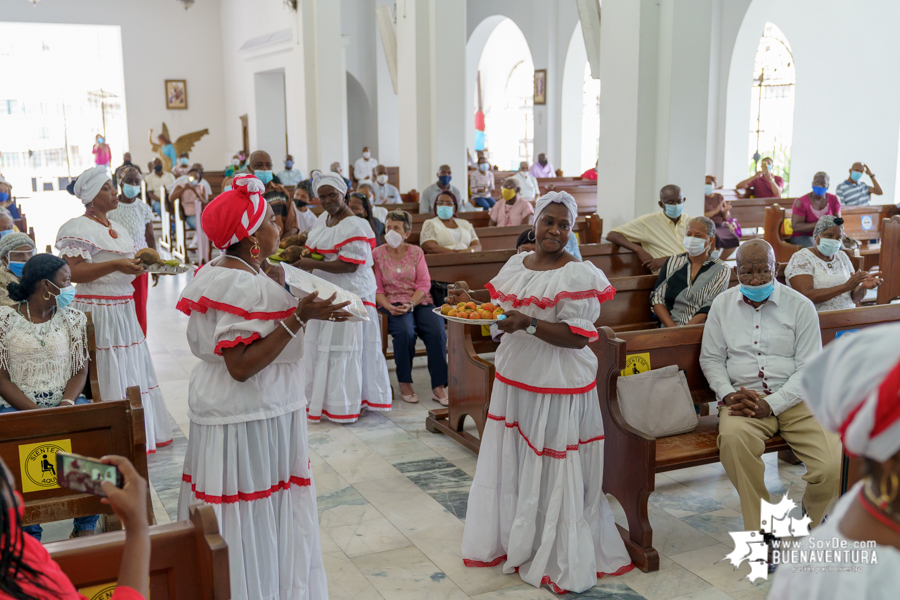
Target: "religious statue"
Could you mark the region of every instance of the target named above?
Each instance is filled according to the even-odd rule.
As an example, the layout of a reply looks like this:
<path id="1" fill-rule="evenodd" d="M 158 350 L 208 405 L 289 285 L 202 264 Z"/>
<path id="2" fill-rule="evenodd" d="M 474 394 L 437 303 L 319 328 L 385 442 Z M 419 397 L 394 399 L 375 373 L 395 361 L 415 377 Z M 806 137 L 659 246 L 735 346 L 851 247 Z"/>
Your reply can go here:
<path id="1" fill-rule="evenodd" d="M 177 164 L 177 157 L 184 152 L 190 152 L 196 142 L 209 133 L 207 128 L 180 136 L 174 143 L 171 140 L 167 126 L 163 121 L 162 126 L 162 133 L 157 136 L 158 144 L 153 141 L 153 130 L 151 129 L 149 135 L 149 139 L 153 152 L 157 153 L 160 157 L 165 171 L 172 171 L 173 167 Z"/>

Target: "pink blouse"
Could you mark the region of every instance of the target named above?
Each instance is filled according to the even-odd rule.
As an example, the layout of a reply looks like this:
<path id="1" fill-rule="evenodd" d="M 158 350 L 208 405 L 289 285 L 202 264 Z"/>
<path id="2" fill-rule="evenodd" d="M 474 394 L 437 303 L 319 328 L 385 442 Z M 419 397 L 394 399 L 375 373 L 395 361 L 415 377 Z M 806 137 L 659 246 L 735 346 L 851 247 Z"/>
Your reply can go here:
<path id="1" fill-rule="evenodd" d="M 434 304 L 430 294 L 431 281 L 423 250 L 418 246 L 408 244 L 406 253 L 400 260 L 395 260 L 389 253 L 390 248 L 386 244 L 375 248 L 372 252 L 377 289 L 377 293 L 384 294 L 389 302 L 393 304 L 410 302 L 415 291 L 420 290 L 424 292 L 423 304 Z"/>
<path id="2" fill-rule="evenodd" d="M 534 213 L 534 207 L 520 196 L 512 206 L 507 205 L 504 200 L 498 201 L 490 210 L 490 218 L 496 222 L 497 226 L 503 227 L 506 226 L 521 225 L 526 216 L 531 217 Z M 529 218 L 529 223 L 534 219 Z"/>
<path id="3" fill-rule="evenodd" d="M 816 223 L 820 217 L 826 214 L 840 216 L 841 212 L 841 204 L 837 196 L 826 192 L 826 205 L 822 210 L 817 210 L 812 207 L 810 199 L 812 193 L 809 193 L 796 199 L 793 204 L 792 209 L 793 214 L 802 216 L 805 223 Z M 811 232 L 800 233 L 794 232 L 791 237 L 811 236 Z"/>

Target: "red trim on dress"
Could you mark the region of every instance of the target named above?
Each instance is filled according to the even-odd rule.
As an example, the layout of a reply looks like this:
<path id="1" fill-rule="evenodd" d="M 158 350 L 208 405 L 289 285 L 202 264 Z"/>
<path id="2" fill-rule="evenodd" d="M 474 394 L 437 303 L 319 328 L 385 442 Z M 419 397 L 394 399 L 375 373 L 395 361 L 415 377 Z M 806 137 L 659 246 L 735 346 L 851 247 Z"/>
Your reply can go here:
<path id="1" fill-rule="evenodd" d="M 76 301 L 80 304 L 95 306 L 107 307 L 114 306 L 121 306 L 129 304 L 131 300 L 127 300 L 122 302 L 119 302 L 112 304 L 89 302 L 82 300 L 76 298 Z"/>
<path id="2" fill-rule="evenodd" d="M 468 567 L 479 568 L 485 568 L 497 566 L 499 564 L 505 559 L 506 561 L 507 555 L 502 555 L 489 562 L 485 562 L 468 559 L 463 559 L 464 566 Z"/>
<path id="3" fill-rule="evenodd" d="M 572 292 L 564 291 L 557 294 L 553 299 L 545 298 L 539 299 L 533 295 L 524 299 L 520 299 L 514 294 L 505 294 L 499 291 L 489 282 L 485 286 L 489 292 L 492 300 L 497 300 L 501 302 L 511 302 L 515 308 L 528 305 L 535 305 L 542 309 L 550 308 L 554 306 L 562 299 L 570 299 L 579 300 L 593 298 L 597 298 L 600 303 L 610 300 L 615 296 L 616 290 L 610 284 L 604 291 L 594 290 L 589 290 L 578 292 Z"/>
<path id="4" fill-rule="evenodd" d="M 588 392 L 596 387 L 596 379 L 584 387 L 576 388 L 545 388 L 532 386 L 506 378 L 495 372 L 495 379 L 505 384 L 531 392 L 549 394 L 580 394 Z"/>
<path id="5" fill-rule="evenodd" d="M 463 558 L 463 562 L 466 567 L 482 568 L 498 566 L 502 561 L 507 560 L 507 555 L 503 555 L 493 560 L 486 562 L 467 559 Z M 630 563 L 612 573 L 596 572 L 597 579 L 607 576 L 620 576 L 633 570 L 635 567 L 634 563 Z M 561 588 L 546 575 L 543 575 L 541 582 L 542 585 L 549 585 L 556 594 L 566 594 L 568 591 Z M 517 574 L 519 571 L 519 567 L 513 568 Z"/>
<path id="6" fill-rule="evenodd" d="M 374 308 L 377 310 L 378 307 L 377 307 L 375 303 L 370 302 L 366 301 L 362 301 L 362 302 L 365 306 L 369 306 Z"/>
<path id="7" fill-rule="evenodd" d="M 578 451 L 580 445 L 586 444 L 602 440 L 606 436 L 602 435 L 586 440 L 579 440 L 578 444 L 567 445 L 565 450 L 556 450 L 545 448 L 539 451 L 530 441 L 521 428 L 517 421 L 510 423 L 505 421 L 505 417 L 495 415 L 488 413 L 487 417 L 492 420 L 504 422 L 505 427 L 510 428 L 516 428 L 521 436 L 529 447 L 538 456 L 546 456 L 556 459 L 565 459 L 568 451 Z"/>
<path id="8" fill-rule="evenodd" d="M 174 440 L 172 439 L 169 440 L 164 442 L 161 442 L 156 444 L 157 448 L 162 447 L 168 446 L 168 445 L 172 444 Z"/>
<path id="9" fill-rule="evenodd" d="M 373 403 L 367 400 L 363 400 L 361 403 L 362 406 L 367 406 L 376 410 L 383 409 L 391 409 L 393 405 L 389 403 L 387 404 L 379 404 Z"/>
<path id="10" fill-rule="evenodd" d="M 309 407 L 306 408 L 308 420 L 319 422 L 323 416 L 332 421 L 339 422 L 359 419 L 360 413 L 349 415 L 334 415 L 322 409 L 321 415 L 317 416 L 309 414 Z M 392 404 L 376 404 L 366 400 L 362 400 L 361 405 L 377 410 L 389 410 L 392 408 Z"/>
<path id="11" fill-rule="evenodd" d="M 322 254 L 332 254 L 336 253 L 338 249 L 352 242 L 359 241 L 366 241 L 373 250 L 376 246 L 376 238 L 369 238 L 361 236 L 353 237 L 336 244 L 333 249 L 321 249 L 304 246 L 313 253 Z"/>
<path id="12" fill-rule="evenodd" d="M 223 340 L 217 344 L 214 350 L 214 354 L 218 355 L 222 355 L 222 350 L 226 348 L 232 348 L 242 344 L 248 345 L 262 337 L 257 333 L 253 333 L 250 337 L 246 338 L 239 336 L 233 340 Z"/>
<path id="13" fill-rule="evenodd" d="M 345 262 L 359 265 L 363 265 L 365 264 L 365 260 L 359 260 L 350 258 L 343 256 L 338 256 L 338 260 Z"/>
<path id="14" fill-rule="evenodd" d="M 238 316 L 248 320 L 274 320 L 285 319 L 295 312 L 295 308 L 290 308 L 281 312 L 249 312 L 241 308 L 231 305 L 214 301 L 204 296 L 202 296 L 199 300 L 195 301 L 187 298 L 181 298 L 176 305 L 176 309 L 189 316 L 193 310 L 204 315 L 209 308 Z"/>
<path id="15" fill-rule="evenodd" d="M 74 300 L 85 299 L 110 300 L 133 300 L 133 295 L 119 296 L 111 296 L 89 295 L 80 295 L 76 294 Z"/>
<path id="16" fill-rule="evenodd" d="M 190 475 L 183 472 L 182 481 L 191 485 L 191 490 L 197 499 L 210 504 L 226 504 L 235 503 L 239 501 L 251 501 L 270 497 L 272 493 L 289 489 L 291 485 L 302 486 L 307 486 L 311 485 L 311 479 L 291 476 L 288 481 L 282 481 L 275 484 L 268 489 L 249 493 L 241 492 L 233 495 L 213 496 L 197 491 Z"/>
<path id="17" fill-rule="evenodd" d="M 596 330 L 590 331 L 582 329 L 569 325 L 570 330 L 574 333 L 588 338 L 589 341 L 592 342 L 600 338 Z"/>
<path id="18" fill-rule="evenodd" d="M 140 345 L 146 341 L 146 338 L 141 340 L 141 341 L 127 345 L 116 345 L 108 347 L 97 347 L 96 350 L 122 349 Z"/>

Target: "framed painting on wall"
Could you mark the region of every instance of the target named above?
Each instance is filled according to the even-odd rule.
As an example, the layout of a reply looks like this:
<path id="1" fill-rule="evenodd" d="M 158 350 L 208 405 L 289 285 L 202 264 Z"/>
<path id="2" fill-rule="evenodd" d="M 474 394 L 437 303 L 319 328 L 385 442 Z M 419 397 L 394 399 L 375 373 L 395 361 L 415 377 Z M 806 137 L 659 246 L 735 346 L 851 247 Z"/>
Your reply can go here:
<path id="1" fill-rule="evenodd" d="M 546 69 L 534 70 L 534 88 L 533 105 L 546 105 L 547 74 Z"/>
<path id="2" fill-rule="evenodd" d="M 187 109 L 188 105 L 186 87 L 186 80 L 165 80 L 165 85 L 166 103 L 167 109 Z"/>

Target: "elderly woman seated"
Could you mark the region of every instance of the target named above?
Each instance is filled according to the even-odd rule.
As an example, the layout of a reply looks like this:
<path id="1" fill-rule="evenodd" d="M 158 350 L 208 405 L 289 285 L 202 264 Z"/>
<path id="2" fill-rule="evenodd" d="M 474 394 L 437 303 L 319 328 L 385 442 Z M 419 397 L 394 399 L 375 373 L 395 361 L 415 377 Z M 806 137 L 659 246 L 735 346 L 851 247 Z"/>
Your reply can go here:
<path id="1" fill-rule="evenodd" d="M 868 291 L 875 288 L 883 282 L 878 272 L 855 271 L 849 257 L 842 251 L 843 227 L 843 219 L 832 215 L 823 215 L 816 223 L 812 238 L 815 242 L 813 247 L 801 249 L 792 256 L 786 268 L 785 274 L 788 285 L 808 298 L 815 304 L 817 311 L 839 310 L 856 307 Z"/>
<path id="2" fill-rule="evenodd" d="M 509 177 L 503 183 L 501 188 L 502 202 L 497 202 L 490 210 L 490 225 L 503 227 L 517 225 L 528 225 L 533 223 L 534 215 L 534 209 L 530 202 L 520 196 L 521 187 L 520 180 L 515 177 Z"/>
<path id="3" fill-rule="evenodd" d="M 727 289 L 729 278 L 729 269 L 725 263 L 711 256 L 716 244 L 716 224 L 708 217 L 696 217 L 689 222 L 682 244 L 686 252 L 668 258 L 661 269 L 650 301 L 654 312 L 659 319 L 662 327 L 674 327 L 704 323 L 714 298 Z"/>
<path id="4" fill-rule="evenodd" d="M 481 251 L 481 244 L 470 222 L 464 219 L 456 218 L 459 206 L 458 200 L 453 192 L 443 191 L 435 199 L 434 208 L 437 216 L 424 222 L 420 236 L 420 245 L 425 253 L 444 253 L 477 252 Z"/>
<path id="5" fill-rule="evenodd" d="M 7 287 L 10 283 L 18 283 L 21 277 L 25 263 L 36 253 L 36 246 L 29 236 L 23 233 L 14 232 L 6 235 L 0 239 L 0 306 L 13 306 L 18 303 L 10 299 Z"/>
<path id="6" fill-rule="evenodd" d="M 841 217 L 841 204 L 837 196 L 827 192 L 830 184 L 829 176 L 824 172 L 819 172 L 814 175 L 811 186 L 813 191 L 796 199 L 792 206 L 792 215 L 791 219 L 792 231 L 791 242 L 806 248 L 814 247 L 814 230 L 819 219 L 826 215 Z"/>
<path id="7" fill-rule="evenodd" d="M 388 330 L 393 339 L 394 357 L 402 400 L 409 402 L 418 402 L 412 383 L 412 362 L 415 355 L 415 342 L 417 336 L 422 339 L 426 347 L 432 391 L 432 399 L 446 406 L 448 402 L 446 387 L 448 380 L 446 353 L 447 342 L 443 319 L 432 312 L 435 306 L 430 293 L 431 279 L 422 249 L 407 242 L 411 229 L 411 216 L 400 210 L 389 212 L 386 221 L 385 245 L 377 247 L 373 252 L 374 268 L 377 287 L 376 301 L 380 312 L 388 315 Z"/>

